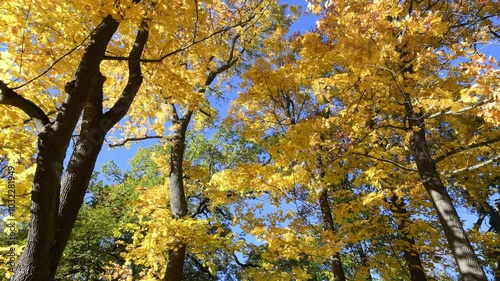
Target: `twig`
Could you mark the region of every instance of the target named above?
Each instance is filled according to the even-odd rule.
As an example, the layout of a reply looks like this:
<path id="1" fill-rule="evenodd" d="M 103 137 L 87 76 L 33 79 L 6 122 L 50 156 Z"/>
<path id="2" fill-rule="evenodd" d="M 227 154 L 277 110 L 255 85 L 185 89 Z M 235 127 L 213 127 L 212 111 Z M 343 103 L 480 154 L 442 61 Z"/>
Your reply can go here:
<path id="1" fill-rule="evenodd" d="M 158 58 L 154 59 L 146 59 L 148 58 L 141 59 L 138 61 L 145 63 L 156 63 L 161 62 L 166 58 L 173 55 L 186 50 L 196 44 L 201 43 L 219 34 L 230 30 L 238 26 L 240 26 L 245 25 L 245 24 L 253 19 L 251 16 L 247 21 L 242 22 L 232 25 L 228 27 L 222 28 L 220 30 L 216 31 L 209 35 L 199 40 L 193 41 L 189 44 L 176 50 L 170 52 Z M 129 59 L 131 58 L 127 57 L 104 56 L 104 60 L 109 60 L 126 61 L 131 60 Z"/>

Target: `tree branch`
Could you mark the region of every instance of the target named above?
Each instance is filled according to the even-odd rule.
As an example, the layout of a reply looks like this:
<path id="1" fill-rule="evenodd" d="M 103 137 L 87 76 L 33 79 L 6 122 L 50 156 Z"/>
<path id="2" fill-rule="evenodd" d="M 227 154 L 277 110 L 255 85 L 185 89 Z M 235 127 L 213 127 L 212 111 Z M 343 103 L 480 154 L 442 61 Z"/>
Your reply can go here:
<path id="1" fill-rule="evenodd" d="M 492 30 L 490 26 L 488 26 L 488 28 L 491 34 L 498 39 L 500 39 L 500 34 Z"/>
<path id="2" fill-rule="evenodd" d="M 198 205 L 196 209 L 191 215 L 192 218 L 194 218 L 198 215 L 202 213 L 206 210 L 208 206 L 209 200 L 208 198 L 203 198 L 199 204 Z"/>
<path id="3" fill-rule="evenodd" d="M 108 144 L 109 147 L 117 147 L 122 146 L 129 142 L 134 141 L 138 141 L 150 139 L 160 139 L 164 137 L 160 136 L 147 136 L 147 135 L 143 137 L 139 137 L 127 138 L 120 142 L 112 144 Z"/>
<path id="4" fill-rule="evenodd" d="M 490 164 L 494 162 L 499 159 L 500 159 L 500 154 L 499 154 L 485 161 L 472 166 L 467 167 L 459 169 L 452 170 L 452 171 L 440 173 L 444 176 L 449 176 L 457 174 L 463 172 L 471 171 L 482 167 Z"/>
<path id="5" fill-rule="evenodd" d="M 397 162 L 383 158 L 379 158 L 368 154 L 369 153 L 361 153 L 353 152 L 353 154 L 364 156 L 380 161 L 392 164 L 404 170 L 414 172 L 418 172 L 417 170 L 410 168 L 406 167 L 403 165 Z"/>
<path id="6" fill-rule="evenodd" d="M 51 122 L 48 117 L 43 110 L 34 103 L 18 94 L 13 90 L 6 85 L 3 81 L 0 81 L 0 104 L 10 105 L 18 108 L 25 112 L 29 117 L 34 120 L 36 128 L 39 132 L 42 131 L 45 126 Z"/>
<path id="7" fill-rule="evenodd" d="M 102 120 L 106 123 L 104 126 L 106 131 L 113 127 L 118 122 L 123 118 L 128 111 L 142 83 L 143 79 L 141 68 L 140 60 L 149 35 L 149 30 L 146 19 L 142 20 L 142 21 L 134 43 L 129 55 L 128 65 L 129 71 L 129 76 L 128 81 L 121 95 L 110 110 L 105 113 Z"/>
<path id="8" fill-rule="evenodd" d="M 24 83 L 20 85 L 15 87 L 14 89 L 18 89 L 23 87 L 29 84 L 43 76 L 51 70 L 56 64 L 82 46 L 88 39 L 88 38 L 92 36 L 94 32 L 97 28 L 86 37 L 78 44 L 71 49 L 53 62 L 48 68 L 38 75 Z"/>
<path id="9" fill-rule="evenodd" d="M 146 63 L 156 63 L 161 62 L 168 57 L 184 51 L 188 49 L 194 45 L 201 43 L 217 35 L 228 31 L 239 26 L 244 26 L 255 17 L 250 17 L 246 20 L 238 23 L 227 27 L 222 28 L 216 31 L 201 39 L 197 40 L 193 40 L 185 46 L 178 49 L 165 54 L 159 58 L 151 59 L 143 58 L 145 59 L 139 59 L 139 62 Z M 127 57 L 105 56 L 103 59 L 108 60 L 127 61 L 132 60 L 131 56 Z"/>
<path id="10" fill-rule="evenodd" d="M 19 125 L 17 124 L 9 124 L 11 125 L 7 125 L 3 127 L 0 127 L 0 130 L 7 129 L 12 127 L 16 127 Z M 32 118 L 28 118 L 28 119 L 23 120 L 23 122 L 22 122 L 24 125 L 29 123 L 30 122 L 34 120 Z M 57 111 L 49 111 L 47 115 L 48 117 L 57 113 Z"/>
<path id="11" fill-rule="evenodd" d="M 437 163 L 455 154 L 474 148 L 494 143 L 500 141 L 500 137 L 496 137 L 498 138 L 495 138 L 476 143 L 466 146 L 462 146 L 458 148 L 449 151 L 435 158 L 434 162 Z"/>
<path id="12" fill-rule="evenodd" d="M 206 79 L 205 83 L 205 87 L 208 87 L 213 81 L 217 75 L 225 71 L 231 67 L 237 62 L 238 58 L 238 57 L 234 58 L 234 54 L 235 46 L 237 41 L 240 36 L 238 33 L 233 39 L 231 44 L 231 48 L 229 56 L 225 63 L 217 68 L 216 70 L 212 71 L 210 71 Z"/>
<path id="13" fill-rule="evenodd" d="M 234 252 L 233 255 L 233 256 L 235 260 L 236 264 L 237 264 L 243 268 L 250 267 L 257 268 L 261 267 L 259 265 L 251 263 L 244 263 L 240 262 L 238 258 Z"/>
<path id="14" fill-rule="evenodd" d="M 212 116 L 207 112 L 202 109 L 199 109 L 200 112 L 210 118 L 212 118 Z"/>
<path id="15" fill-rule="evenodd" d="M 490 98 L 485 100 L 481 101 L 469 106 L 467 106 L 456 111 L 450 110 L 445 110 L 435 113 L 424 116 L 425 119 L 430 119 L 445 115 L 460 115 L 465 112 L 472 110 L 478 107 L 487 103 L 491 102 Z"/>

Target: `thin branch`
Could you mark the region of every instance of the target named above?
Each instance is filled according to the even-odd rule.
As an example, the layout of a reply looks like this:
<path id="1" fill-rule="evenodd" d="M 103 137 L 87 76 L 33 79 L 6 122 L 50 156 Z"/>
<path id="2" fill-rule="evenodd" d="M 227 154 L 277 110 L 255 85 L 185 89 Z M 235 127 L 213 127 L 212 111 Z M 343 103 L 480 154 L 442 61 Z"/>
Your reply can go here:
<path id="1" fill-rule="evenodd" d="M 212 116 L 208 113 L 202 109 L 199 109 L 200 112 L 210 118 L 212 118 Z"/>
<path id="2" fill-rule="evenodd" d="M 193 41 L 189 44 L 176 50 L 170 52 L 158 58 L 154 59 L 140 59 L 139 62 L 148 63 L 156 63 L 161 62 L 168 57 L 184 51 L 188 49 L 194 45 L 201 43 L 217 35 L 230 30 L 236 27 L 245 25 L 253 19 L 253 17 L 251 17 L 245 21 L 226 27 L 214 32 L 207 36 L 199 40 Z M 104 56 L 104 60 L 108 60 L 127 61 L 131 59 L 130 57 Z"/>
<path id="3" fill-rule="evenodd" d="M 435 158 L 434 162 L 437 163 L 445 159 L 446 159 L 455 154 L 474 148 L 490 144 L 500 141 L 500 136 L 498 137 L 480 142 L 465 146 L 461 146 L 461 147 L 451 150 Z"/>
<path id="4" fill-rule="evenodd" d="M 18 108 L 25 112 L 28 116 L 34 120 L 36 128 L 39 132 L 42 131 L 45 126 L 51 122 L 48 117 L 43 110 L 34 103 L 18 94 L 14 90 L 10 88 L 2 81 L 0 81 L 0 104 L 10 105 Z"/>
<path id="5" fill-rule="evenodd" d="M 215 277 L 210 271 L 210 270 L 207 266 L 202 263 L 194 256 L 188 253 L 187 252 L 187 257 L 191 259 L 191 260 L 199 269 L 207 274 L 210 278 L 210 279 L 214 279 Z"/>
<path id="6" fill-rule="evenodd" d="M 161 139 L 164 137 L 160 136 L 147 136 L 147 135 L 143 137 L 137 137 L 127 138 L 120 142 L 112 144 L 108 144 L 109 147 L 119 147 L 124 145 L 129 142 L 136 141 L 138 141 L 150 139 Z"/>
<path id="7" fill-rule="evenodd" d="M 233 39 L 231 44 L 231 48 L 229 56 L 225 63 L 219 67 L 215 70 L 210 72 L 206 79 L 205 83 L 205 87 L 208 87 L 213 81 L 217 75 L 225 71 L 231 67 L 237 62 L 238 58 L 238 57 L 234 58 L 234 52 L 236 44 L 237 41 L 241 34 L 237 34 Z"/>
<path id="8" fill-rule="evenodd" d="M 498 39 L 500 39 L 500 34 L 492 30 L 490 26 L 488 26 L 488 28 L 492 35 Z"/>
<path id="9" fill-rule="evenodd" d="M 353 152 L 353 154 L 364 156 L 380 161 L 392 164 L 404 170 L 414 172 L 418 172 L 417 170 L 410 168 L 406 167 L 403 165 L 397 162 L 387 159 L 383 158 L 379 158 L 368 154 L 369 153 L 361 153 Z"/>
<path id="10" fill-rule="evenodd" d="M 28 24 L 28 20 L 31 13 L 32 1 L 30 1 L 28 8 L 28 9 L 26 12 L 25 20 L 24 25 L 21 44 L 21 50 L 19 68 L 19 75 L 23 74 L 22 73 L 23 62 L 23 58 L 25 50 L 25 43 L 24 43 L 26 35 L 27 28 Z"/>
<path id="11" fill-rule="evenodd" d="M 194 0 L 195 4 L 195 8 L 196 18 L 194 25 L 193 37 L 192 38 L 192 43 L 194 43 L 196 38 L 199 24 L 199 16 L 198 1 L 196 0 Z"/>
<path id="12" fill-rule="evenodd" d="M 478 210 L 479 214 L 479 216 L 476 222 L 475 223 L 474 222 L 473 229 L 478 230 L 481 226 L 487 214 L 482 210 Z"/>
<path id="13" fill-rule="evenodd" d="M 198 215 L 203 213 L 208 207 L 209 199 L 204 197 L 198 205 L 195 211 L 191 214 L 191 218 L 195 218 Z"/>
<path id="14" fill-rule="evenodd" d="M 425 116 L 424 117 L 424 118 L 429 119 L 434 118 L 445 115 L 460 115 L 465 112 L 472 110 L 478 107 L 487 103 L 491 102 L 491 100 L 487 99 L 482 101 L 481 101 L 473 105 L 462 108 L 456 111 L 450 110 L 446 110 L 442 111 L 432 114 Z"/>
<path id="15" fill-rule="evenodd" d="M 450 27 L 451 29 L 465 26 L 470 25 L 476 24 L 484 20 L 494 17 L 498 16 L 494 14 L 490 14 L 492 15 L 487 15 L 483 17 L 479 17 L 478 19 L 470 21 L 463 22 L 452 26 Z"/>
<path id="16" fill-rule="evenodd" d="M 13 88 L 15 90 L 23 87 L 29 84 L 43 76 L 51 70 L 56 64 L 82 46 L 87 40 L 89 38 L 93 35 L 94 31 L 98 29 L 99 27 L 98 25 L 93 31 L 78 44 L 53 62 L 49 67 L 40 74 L 37 76 L 20 85 Z"/>
<path id="17" fill-rule="evenodd" d="M 466 172 L 481 168 L 494 162 L 499 159 L 500 159 L 500 155 L 497 155 L 485 161 L 472 166 L 467 167 L 459 169 L 452 170 L 452 171 L 440 173 L 444 176 L 449 176 L 457 174 L 462 172 Z"/>

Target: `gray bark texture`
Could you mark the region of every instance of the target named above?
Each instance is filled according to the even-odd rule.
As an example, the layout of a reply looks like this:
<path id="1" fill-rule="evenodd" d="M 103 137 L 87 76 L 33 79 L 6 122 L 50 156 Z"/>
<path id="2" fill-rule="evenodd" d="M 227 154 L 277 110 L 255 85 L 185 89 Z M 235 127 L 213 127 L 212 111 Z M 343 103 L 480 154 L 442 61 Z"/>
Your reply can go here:
<path id="1" fill-rule="evenodd" d="M 49 281 L 54 280 L 58 264 L 69 239 L 91 177 L 97 157 L 102 147 L 105 135 L 127 112 L 142 82 L 142 75 L 139 61 L 148 37 L 148 31 L 141 26 L 129 56 L 129 80 L 119 99 L 109 111 L 103 114 L 102 101 L 103 97 L 102 88 L 105 78 L 99 71 L 100 62 L 104 59 L 106 48 L 120 23 L 108 15 L 94 31 L 85 50 L 73 80 L 66 84 L 65 90 L 68 96 L 54 122 L 47 122 L 41 115 L 39 111 L 33 110 L 32 105 L 25 102 L 21 103 L 32 113 L 26 113 L 39 121 L 35 124 L 39 130 L 37 164 L 34 179 L 29 229 L 27 243 L 18 263 L 15 268 L 11 281 Z M 80 118 L 82 118 L 80 133 L 65 171 L 63 165 L 70 140 Z M 39 126 L 39 122 L 44 122 L 44 127 Z"/>
<path id="2" fill-rule="evenodd" d="M 415 112 L 408 99 L 405 105 L 410 130 L 415 127 L 420 129 L 412 133 L 410 142 L 412 153 L 417 166 L 418 172 L 424 187 L 429 195 L 437 213 L 448 243 L 464 281 L 486 281 L 487 279 L 481 264 L 474 251 L 466 235 L 457 212 L 436 168 L 435 163 L 432 158 L 426 138 L 424 120 L 421 115 Z"/>
<path id="3" fill-rule="evenodd" d="M 175 113 L 173 124 L 177 126 L 173 134 L 172 141 L 172 145 L 170 153 L 170 170 L 169 174 L 170 200 L 170 208 L 172 213 L 173 219 L 183 219 L 188 213 L 187 202 L 185 197 L 183 181 L 183 163 L 185 147 L 185 141 L 186 131 L 192 115 L 190 110 L 183 118 L 179 118 Z M 184 263 L 186 255 L 186 246 L 180 242 L 176 250 L 168 250 L 168 258 L 166 272 L 164 278 L 165 281 L 178 281 L 182 280 Z"/>

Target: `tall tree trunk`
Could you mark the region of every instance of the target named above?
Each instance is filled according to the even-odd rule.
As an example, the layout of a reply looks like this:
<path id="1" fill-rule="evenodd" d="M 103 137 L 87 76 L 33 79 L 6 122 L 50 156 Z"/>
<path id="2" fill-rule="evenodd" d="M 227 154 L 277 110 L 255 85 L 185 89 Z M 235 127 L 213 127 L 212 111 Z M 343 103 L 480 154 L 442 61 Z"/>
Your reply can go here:
<path id="1" fill-rule="evenodd" d="M 487 279 L 483 269 L 466 235 L 459 217 L 450 197 L 440 177 L 430 153 L 428 144 L 426 140 L 424 119 L 422 118 L 422 114 L 417 114 L 414 110 L 409 99 L 407 99 L 405 105 L 406 112 L 408 119 L 409 130 L 413 131 L 410 142 L 413 156 L 423 185 L 429 195 L 437 213 L 444 232 L 460 272 L 465 281 L 486 281 Z M 413 132 L 414 127 L 419 129 Z"/>
<path id="2" fill-rule="evenodd" d="M 176 127 L 172 137 L 172 145 L 170 153 L 170 169 L 169 173 L 170 203 L 171 212 L 174 219 L 180 219 L 184 217 L 188 214 L 187 202 L 185 197 L 183 181 L 183 165 L 185 146 L 185 140 L 187 128 L 191 119 L 193 111 L 189 109 L 184 116 L 180 117 L 177 112 L 175 105 L 172 103 L 173 115 L 173 123 Z M 169 250 L 166 271 L 164 277 L 164 281 L 180 281 L 182 278 L 184 265 L 187 252 L 185 244 L 179 244 L 176 250 Z M 204 94 L 207 88 L 215 79 L 217 75 L 225 71 L 231 67 L 237 62 L 238 58 L 233 56 L 235 43 L 239 36 L 236 36 L 233 40 L 233 44 L 227 61 L 220 66 L 215 70 L 209 72 L 205 80 L 204 87 L 199 90 L 199 93 Z"/>
<path id="3" fill-rule="evenodd" d="M 25 281 L 30 280 L 37 281 L 54 280 L 55 270 L 60 258 L 60 254 L 53 254 L 54 246 L 65 245 L 69 236 L 56 234 L 60 230 L 58 214 L 59 208 L 67 202 L 60 203 L 61 181 L 63 170 L 63 163 L 69 144 L 70 139 L 91 90 L 96 88 L 91 86 L 97 83 L 100 62 L 103 58 L 108 43 L 118 27 L 118 23 L 109 15 L 96 30 L 85 51 L 74 80 L 67 84 L 66 90 L 68 97 L 54 123 L 46 126 L 38 135 L 38 153 L 36 161 L 36 168 L 32 192 L 29 230 L 27 243 L 14 272 L 12 281 Z M 83 168 L 89 166 L 89 163 L 73 162 L 75 166 Z M 78 148 L 73 153 L 73 155 L 80 155 Z M 72 200 L 71 204 L 79 204 Z M 65 187 L 72 190 L 73 186 Z M 75 184 L 85 184 L 85 182 Z"/>
<path id="4" fill-rule="evenodd" d="M 407 265 L 409 269 L 410 279 L 413 281 L 423 281 L 427 280 L 418 251 L 417 250 L 415 241 L 413 237 L 410 233 L 411 220 L 404 203 L 403 199 L 398 197 L 395 193 L 390 198 L 392 208 L 395 218 L 398 229 L 398 234 L 400 238 L 404 243 L 403 250 L 403 256 Z"/>
<path id="5" fill-rule="evenodd" d="M 110 110 L 103 114 L 102 109 L 102 88 L 105 78 L 99 71 L 99 66 L 104 57 L 107 45 L 120 24 L 109 15 L 95 30 L 82 58 L 74 79 L 65 86 L 68 97 L 54 123 L 46 126 L 39 134 L 37 164 L 34 181 L 28 241 L 14 272 L 13 281 L 50 281 L 54 279 L 58 265 L 74 225 L 92 174 L 97 157 L 100 151 L 106 134 L 127 112 L 142 82 L 142 75 L 139 61 L 149 34 L 144 22 L 139 31 L 129 56 L 129 80 L 120 97 Z M 83 117 L 79 137 L 63 176 L 63 163 L 70 139 L 83 110 Z"/>
<path id="6" fill-rule="evenodd" d="M 319 201 L 324 225 L 324 229 L 327 231 L 336 232 L 334 222 L 330 206 L 328 199 L 328 192 L 326 188 L 324 188 L 320 195 Z M 346 279 L 342 264 L 341 257 L 339 252 L 335 252 L 331 258 L 332 260 L 332 264 L 334 276 L 334 281 L 345 281 Z"/>
<path id="7" fill-rule="evenodd" d="M 173 134 L 172 141 L 172 146 L 170 152 L 170 170 L 169 174 L 170 200 L 170 208 L 174 219 L 183 219 L 188 213 L 187 203 L 184 192 L 183 177 L 183 163 L 185 147 L 185 139 L 186 131 L 192 115 L 190 110 L 183 118 L 179 118 L 175 109 L 174 105 L 172 105 L 174 112 L 174 118 L 173 122 L 176 127 Z M 186 254 L 186 245 L 181 243 L 177 247 L 177 249 L 171 250 L 168 251 L 168 255 L 167 266 L 164 278 L 165 281 L 181 281 L 183 274 L 183 270 Z"/>

